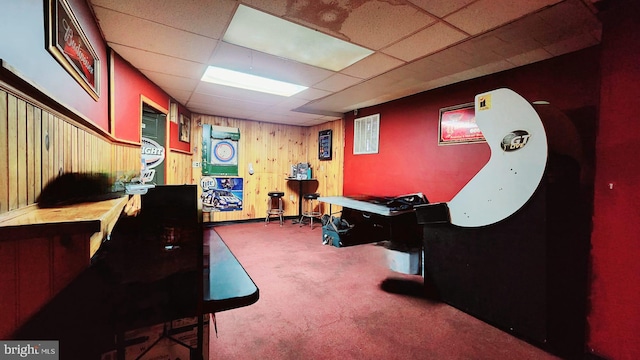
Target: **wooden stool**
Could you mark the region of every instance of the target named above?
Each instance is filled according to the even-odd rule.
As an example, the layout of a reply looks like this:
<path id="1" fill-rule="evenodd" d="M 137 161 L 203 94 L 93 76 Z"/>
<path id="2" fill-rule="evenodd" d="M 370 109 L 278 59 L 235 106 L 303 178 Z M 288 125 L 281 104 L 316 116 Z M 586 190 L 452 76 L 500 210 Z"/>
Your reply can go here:
<path id="1" fill-rule="evenodd" d="M 269 199 L 268 197 L 267 211 L 265 221 L 265 226 L 268 224 L 271 216 L 278 216 L 279 218 L 280 226 L 282 226 L 284 222 L 283 217 L 284 210 L 283 209 L 283 204 L 282 197 L 284 196 L 284 192 L 273 191 L 268 193 Z"/>
<path id="2" fill-rule="evenodd" d="M 321 196 L 317 193 L 311 193 L 303 195 L 304 202 L 305 202 L 304 206 L 299 222 L 300 226 L 304 225 L 303 222 L 305 217 L 310 219 L 310 226 L 313 230 L 313 219 L 318 217 L 322 215 L 321 211 L 316 211 L 315 209 L 318 197 Z"/>

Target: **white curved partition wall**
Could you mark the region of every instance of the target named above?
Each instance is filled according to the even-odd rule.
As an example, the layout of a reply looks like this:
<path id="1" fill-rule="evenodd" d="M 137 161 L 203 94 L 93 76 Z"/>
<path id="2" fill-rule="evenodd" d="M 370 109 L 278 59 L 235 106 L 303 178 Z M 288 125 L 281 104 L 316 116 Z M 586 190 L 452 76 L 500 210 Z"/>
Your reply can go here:
<path id="1" fill-rule="evenodd" d="M 475 100 L 475 115 L 476 121 L 490 148 L 491 154 L 489 161 L 448 203 L 451 224 L 464 227 L 481 227 L 501 221 L 518 211 L 530 198 L 538 187 L 544 173 L 548 154 L 546 133 L 540 117 L 529 102 L 512 90 L 503 88 L 476 95 Z"/>

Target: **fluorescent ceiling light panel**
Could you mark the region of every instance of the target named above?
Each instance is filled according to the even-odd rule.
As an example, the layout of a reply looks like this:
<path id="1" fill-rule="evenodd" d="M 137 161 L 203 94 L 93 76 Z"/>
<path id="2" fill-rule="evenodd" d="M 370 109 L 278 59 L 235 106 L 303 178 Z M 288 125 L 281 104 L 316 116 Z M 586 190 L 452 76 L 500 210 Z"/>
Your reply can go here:
<path id="1" fill-rule="evenodd" d="M 373 51 L 347 42 L 262 12 L 240 4 L 224 36 L 223 41 L 280 57 L 334 71 L 339 71 L 372 54 Z"/>
<path id="2" fill-rule="evenodd" d="M 291 96 L 299 92 L 307 89 L 307 87 L 253 75 L 213 66 L 209 66 L 201 79 L 203 81 L 228 86 L 267 93 L 283 96 Z"/>

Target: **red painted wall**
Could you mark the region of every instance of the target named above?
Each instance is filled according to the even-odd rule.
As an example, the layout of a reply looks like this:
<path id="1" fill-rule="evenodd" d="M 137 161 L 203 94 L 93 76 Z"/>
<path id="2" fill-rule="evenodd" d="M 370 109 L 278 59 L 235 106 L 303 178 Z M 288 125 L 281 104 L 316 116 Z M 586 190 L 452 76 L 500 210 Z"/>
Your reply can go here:
<path id="1" fill-rule="evenodd" d="M 157 86 L 151 82 L 141 73 L 118 55 L 115 52 L 113 57 L 114 81 L 114 129 L 114 134 L 117 139 L 139 143 L 141 131 L 141 96 L 144 96 L 158 105 L 168 112 L 169 108 L 169 96 L 165 93 Z"/>
<path id="2" fill-rule="evenodd" d="M 140 143 L 141 103 L 141 95 L 168 111 L 170 107 L 170 97 L 114 51 L 113 58 L 114 80 L 114 134 L 117 139 Z M 175 149 L 190 153 L 190 144 L 179 141 L 179 125 L 169 121 L 169 135 L 168 140 L 170 149 Z M 178 113 L 191 118 L 191 113 L 182 105 L 178 103 Z"/>
<path id="3" fill-rule="evenodd" d="M 510 88 L 531 101 L 546 100 L 562 110 L 569 111 L 596 107 L 598 103 L 598 48 L 592 48 L 543 62 L 427 92 L 377 106 L 359 110 L 357 117 L 352 113 L 347 114 L 345 137 L 344 195 L 395 195 L 417 192 L 423 192 L 431 202 L 449 201 L 481 168 L 489 159 L 489 148 L 485 143 L 441 146 L 437 146 L 439 109 L 450 106 L 473 102 L 475 94 L 502 87 Z M 380 113 L 380 130 L 379 153 L 372 155 L 353 155 L 353 118 Z"/>
<path id="4" fill-rule="evenodd" d="M 594 196 L 594 224 L 592 236 L 592 266 L 591 313 L 588 318 L 590 327 L 589 344 L 593 351 L 611 359 L 640 359 L 640 237 L 640 163 L 637 158 L 638 130 L 638 106 L 640 94 L 640 6 L 636 1 L 627 1 L 626 5 L 610 11 L 604 18 L 601 65 L 602 69 L 601 88 L 600 126 L 597 142 L 597 165 Z M 609 190 L 610 182 L 614 187 Z"/>

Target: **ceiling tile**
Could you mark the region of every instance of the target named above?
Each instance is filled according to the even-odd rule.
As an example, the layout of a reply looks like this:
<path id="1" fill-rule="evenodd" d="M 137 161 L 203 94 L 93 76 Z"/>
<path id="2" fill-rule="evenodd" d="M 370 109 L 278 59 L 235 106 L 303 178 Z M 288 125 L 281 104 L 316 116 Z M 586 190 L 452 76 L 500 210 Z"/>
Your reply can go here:
<path id="1" fill-rule="evenodd" d="M 403 79 L 416 79 L 424 82 L 424 81 L 445 76 L 440 70 L 438 64 L 431 62 L 426 58 L 403 67 L 395 69 L 387 75 L 399 81 Z"/>
<path id="2" fill-rule="evenodd" d="M 501 60 L 503 58 L 493 50 L 503 47 L 508 44 L 498 38 L 491 36 L 483 36 L 481 37 L 475 38 L 456 46 L 455 49 L 465 53 L 466 55 L 461 57 L 460 61 L 473 67 L 482 65 Z"/>
<path id="3" fill-rule="evenodd" d="M 484 52 L 492 50 L 492 49 L 504 47 L 507 42 L 499 38 L 494 36 L 490 33 L 484 35 L 473 38 L 463 43 L 457 45 L 456 49 L 463 51 L 469 54 L 472 54 L 480 52 Z"/>
<path id="4" fill-rule="evenodd" d="M 547 24 L 554 27 L 571 31 L 575 31 L 572 29 L 584 29 L 599 25 L 599 23 L 582 0 L 568 0 L 539 13 L 540 18 Z"/>
<path id="5" fill-rule="evenodd" d="M 217 42 L 216 40 L 174 28 L 102 8 L 96 8 L 96 15 L 99 22 L 115 23 L 119 26 L 111 26 L 103 31 L 110 45 L 119 44 L 134 48 L 143 49 L 152 52 L 192 61 L 204 63 L 208 60 Z"/>
<path id="6" fill-rule="evenodd" d="M 424 86 L 428 89 L 435 89 L 441 87 L 446 86 L 452 83 L 458 82 L 459 80 L 457 77 L 453 76 L 446 76 L 448 77 L 444 77 L 430 81 Z M 474 99 L 470 99 L 471 102 Z M 450 104 L 453 105 L 457 105 L 455 104 Z"/>
<path id="7" fill-rule="evenodd" d="M 523 39 L 529 39 L 534 37 L 538 33 L 544 32 L 548 26 L 538 14 L 533 14 L 497 29 L 490 31 L 492 35 L 499 38 L 504 41 L 512 43 L 520 41 Z"/>
<path id="8" fill-rule="evenodd" d="M 351 40 L 350 41 L 361 45 L 371 49 L 377 50 L 394 42 L 404 37 L 408 36 L 433 23 L 436 19 L 408 4 L 400 4 L 383 1 L 367 1 L 358 6 L 353 8 L 341 27 L 341 33 Z"/>
<path id="9" fill-rule="evenodd" d="M 510 69 L 514 67 L 514 65 L 505 60 L 501 60 L 490 63 L 484 64 L 475 68 L 482 76 L 490 74 L 499 72 Z"/>
<path id="10" fill-rule="evenodd" d="M 592 46 L 597 45 L 599 41 L 590 34 L 581 34 L 565 39 L 563 39 L 551 45 L 543 47 L 545 50 L 554 56 L 557 56 L 582 49 L 588 47 Z"/>
<path id="11" fill-rule="evenodd" d="M 592 15 L 590 11 L 583 2 L 576 0 L 570 0 L 541 12 L 537 15 L 545 25 L 543 30 L 532 36 L 545 45 L 550 45 L 570 38 L 579 37 L 588 34 L 591 36 L 596 36 L 598 42 L 600 38 L 597 34 L 601 33 L 601 24 Z"/>
<path id="12" fill-rule="evenodd" d="M 162 88 L 168 88 L 180 90 L 191 91 L 195 90 L 200 81 L 195 79 L 166 74 L 147 70 L 141 70 L 142 73 L 156 84 Z"/>
<path id="13" fill-rule="evenodd" d="M 232 98 L 228 98 L 198 93 L 194 93 L 189 101 L 188 106 L 195 105 L 205 105 L 216 111 L 228 110 L 241 111 L 244 116 L 262 111 L 268 107 L 268 104 L 263 104 L 251 101 L 245 98 L 244 99 Z"/>
<path id="14" fill-rule="evenodd" d="M 405 63 L 402 61 L 379 52 L 377 52 L 341 71 L 341 73 L 347 75 L 363 79 L 369 78 L 384 73 Z"/>
<path id="15" fill-rule="evenodd" d="M 182 104 L 186 105 L 191 97 L 192 91 L 181 90 L 169 88 L 166 88 L 166 91 L 170 97 Z M 165 90 L 164 87 L 163 90 Z"/>
<path id="16" fill-rule="evenodd" d="M 326 96 L 332 93 L 330 91 L 312 88 L 309 88 L 292 96 L 293 97 L 301 99 L 308 101 L 318 99 Z"/>
<path id="17" fill-rule="evenodd" d="M 522 66 L 547 59 L 552 57 L 551 53 L 550 53 L 542 48 L 537 48 L 539 49 L 532 50 L 528 52 L 519 54 L 505 59 L 516 66 Z"/>
<path id="18" fill-rule="evenodd" d="M 228 20 L 236 6 L 236 0 L 210 0 L 188 1 L 164 1 L 162 6 L 158 6 L 158 1 L 149 0 L 124 1 L 120 0 L 91 0 L 95 5 L 158 23 L 169 24 L 175 28 L 210 37 L 220 39 L 227 25 Z"/>
<path id="19" fill-rule="evenodd" d="M 337 73 L 333 75 L 326 79 L 312 86 L 315 88 L 334 92 L 339 91 L 356 84 L 362 81 L 362 79 L 357 78 Z"/>
<path id="20" fill-rule="evenodd" d="M 334 94 L 318 100 L 311 102 L 300 108 L 312 111 L 324 109 L 343 113 L 362 106 L 361 104 L 369 100 L 389 93 L 388 89 L 398 82 L 398 79 L 388 76 L 382 76 L 367 81 L 351 87 L 344 90 L 338 94 Z"/>
<path id="21" fill-rule="evenodd" d="M 479 34 L 515 20 L 537 10 L 549 5 L 554 4 L 562 0 L 530 0 L 524 1 L 502 0 L 479 0 L 446 17 L 445 20 L 453 25 L 470 34 L 475 35 Z"/>
<path id="22" fill-rule="evenodd" d="M 467 70 L 471 61 L 470 56 L 468 53 L 459 50 L 455 47 L 452 47 L 432 55 L 427 58 L 429 63 L 433 63 L 433 66 L 437 67 L 438 71 L 446 75 L 453 74 L 462 71 Z"/>
<path id="23" fill-rule="evenodd" d="M 410 0 L 410 2 L 418 6 L 432 14 L 438 17 L 442 17 L 451 13 L 477 0 L 450 0 L 444 1 L 422 0 Z"/>
<path id="24" fill-rule="evenodd" d="M 252 120 L 283 124 L 300 124 L 304 121 L 309 121 L 298 114 L 294 113 L 285 114 L 279 113 L 274 113 L 267 111 L 263 111 L 263 112 L 250 115 L 248 118 Z"/>
<path id="25" fill-rule="evenodd" d="M 174 57 L 150 52 L 118 44 L 112 44 L 112 48 L 121 56 L 129 62 L 135 67 L 140 70 L 144 70 L 167 74 L 185 78 L 200 79 L 206 68 L 204 64 L 186 60 Z"/>
<path id="26" fill-rule="evenodd" d="M 267 107 L 266 108 L 267 111 L 274 110 L 284 110 L 288 111 L 299 107 L 303 105 L 309 101 L 307 101 L 302 99 L 290 98 L 286 98 L 281 101 Z"/>
<path id="27" fill-rule="evenodd" d="M 438 22 L 429 27 L 418 32 L 384 49 L 383 52 L 390 55 L 405 61 L 411 61 L 415 59 L 443 49 L 466 38 L 467 35 L 441 22 Z"/>
<path id="28" fill-rule="evenodd" d="M 542 47 L 542 44 L 536 40 L 532 38 L 523 37 L 520 40 L 511 42 L 505 42 L 503 46 L 493 48 L 492 51 L 497 54 L 504 58 L 507 58 L 521 54 L 529 52 Z"/>
<path id="29" fill-rule="evenodd" d="M 240 1 L 236 1 L 236 2 L 244 4 L 260 10 L 264 12 L 269 13 L 273 15 L 281 16 L 285 15 L 289 6 L 288 3 L 291 1 L 283 0 L 244 0 Z"/>
<path id="30" fill-rule="evenodd" d="M 479 77 L 486 75 L 481 69 L 477 68 L 471 68 L 466 70 L 458 72 L 452 75 L 446 76 L 439 78 L 430 79 L 430 81 L 439 81 L 443 80 L 450 81 L 455 80 L 456 82 L 463 81 Z M 432 85 L 434 83 L 429 83 Z"/>
<path id="31" fill-rule="evenodd" d="M 247 110 L 247 108 L 241 107 L 233 108 L 235 107 L 217 105 L 219 106 L 213 106 L 208 102 L 202 103 L 192 102 L 190 101 L 187 105 L 190 110 L 195 113 L 218 116 L 223 117 L 229 117 L 237 119 L 247 119 L 256 113 L 254 110 Z"/>

